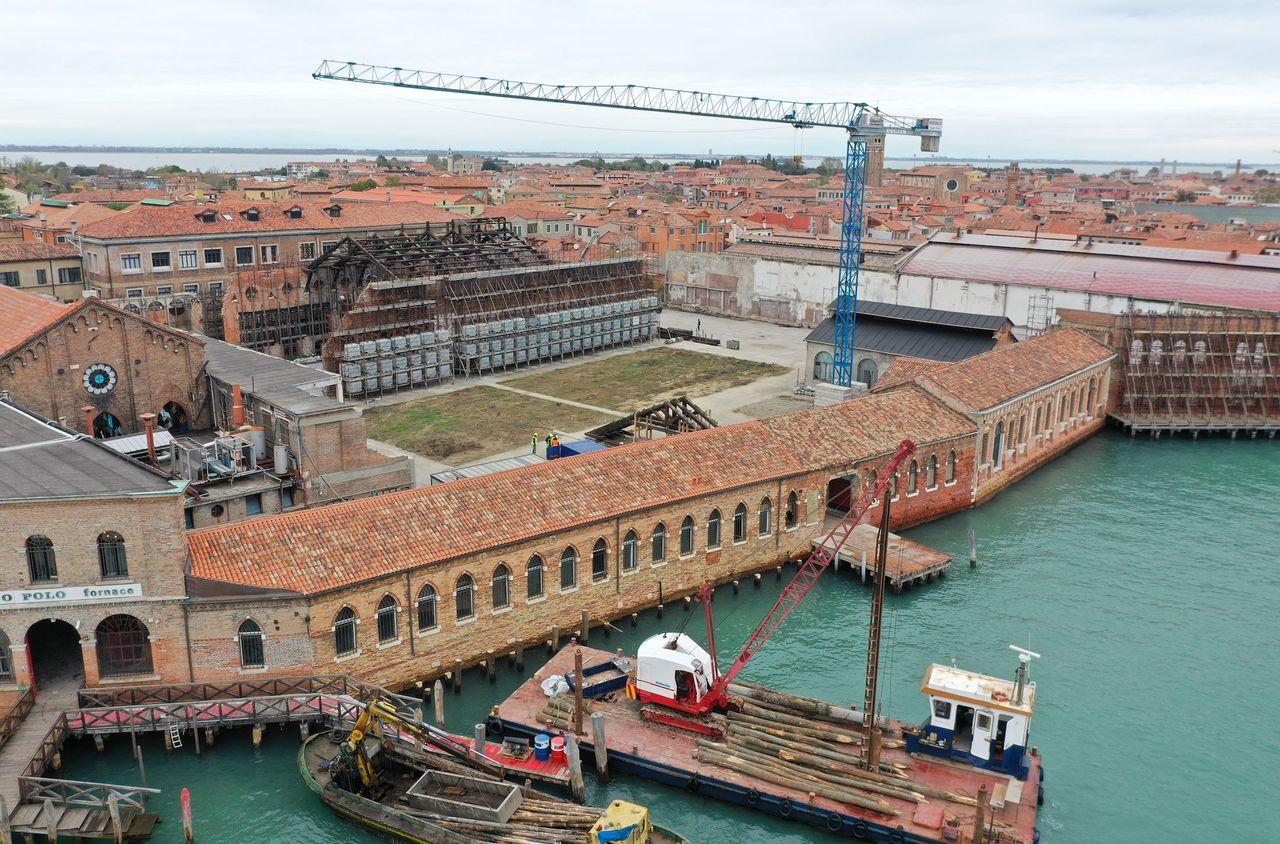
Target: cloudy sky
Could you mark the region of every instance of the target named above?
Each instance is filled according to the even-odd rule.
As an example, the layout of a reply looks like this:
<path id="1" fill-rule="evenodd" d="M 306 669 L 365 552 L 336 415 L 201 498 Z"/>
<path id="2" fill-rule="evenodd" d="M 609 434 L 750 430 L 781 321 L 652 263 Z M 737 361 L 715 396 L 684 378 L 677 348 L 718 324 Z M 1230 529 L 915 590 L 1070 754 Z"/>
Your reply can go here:
<path id="1" fill-rule="evenodd" d="M 867 101 L 890 113 L 944 118 L 943 154 L 969 157 L 1280 161 L 1280 3 L 1105 0 L 1018 2 L 880 2 L 593 0 L 449 2 L 390 0 L 330 1 L 47 0 L 43 3 L 6 4 L 1 11 L 5 60 L 0 83 L 0 143 L 428 148 L 636 152 L 835 154 L 843 150 L 839 131 L 785 127 L 389 89 L 310 78 L 322 58 L 526 80 L 578 84 L 634 83 L 790 99 Z M 916 153 L 918 142 L 905 138 L 889 141 L 890 156 Z"/>

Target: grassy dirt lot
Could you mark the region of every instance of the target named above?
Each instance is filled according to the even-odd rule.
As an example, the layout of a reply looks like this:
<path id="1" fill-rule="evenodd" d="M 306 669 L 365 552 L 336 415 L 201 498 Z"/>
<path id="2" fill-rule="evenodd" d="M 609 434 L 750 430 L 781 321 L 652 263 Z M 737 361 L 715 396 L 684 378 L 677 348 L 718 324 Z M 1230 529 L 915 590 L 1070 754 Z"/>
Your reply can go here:
<path id="1" fill-rule="evenodd" d="M 364 414 L 369 436 L 431 459 L 455 466 L 528 445 L 534 431 L 544 435 L 553 428 L 560 431 L 580 431 L 612 421 L 614 417 L 489 387 L 480 386 L 390 406 L 368 408 Z"/>
<path id="2" fill-rule="evenodd" d="M 684 350 L 662 348 L 631 354 L 626 354 L 549 372 L 535 373 L 502 382 L 512 387 L 604 408 L 633 411 L 682 394 L 694 398 L 789 372 L 788 367 Z"/>

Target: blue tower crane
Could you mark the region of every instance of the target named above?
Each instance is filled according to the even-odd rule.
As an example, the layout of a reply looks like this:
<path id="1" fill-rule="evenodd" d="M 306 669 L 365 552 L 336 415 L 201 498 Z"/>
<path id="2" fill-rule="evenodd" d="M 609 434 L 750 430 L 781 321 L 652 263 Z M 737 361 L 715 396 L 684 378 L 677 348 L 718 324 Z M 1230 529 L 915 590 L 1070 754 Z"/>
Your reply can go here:
<path id="1" fill-rule="evenodd" d="M 848 388 L 854 381 L 854 357 L 868 139 L 875 136 L 911 135 L 920 137 L 921 151 L 936 152 L 939 147 L 943 121 L 933 118 L 914 118 L 888 115 L 865 103 L 792 101 L 633 85 L 584 86 L 537 83 L 325 60 L 311 76 L 316 78 L 413 89 L 633 110 L 787 124 L 797 128 L 826 127 L 844 129 L 847 133 L 838 280 L 835 307 L 835 345 L 833 383 Z"/>

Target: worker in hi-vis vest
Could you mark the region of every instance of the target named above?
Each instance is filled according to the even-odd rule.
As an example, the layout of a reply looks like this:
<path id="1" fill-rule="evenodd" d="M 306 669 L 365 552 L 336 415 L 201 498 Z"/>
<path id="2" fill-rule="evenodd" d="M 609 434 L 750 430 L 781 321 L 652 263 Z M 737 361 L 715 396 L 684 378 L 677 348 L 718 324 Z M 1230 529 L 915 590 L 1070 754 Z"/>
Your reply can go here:
<path id="1" fill-rule="evenodd" d="M 539 436 L 538 432 L 534 432 L 532 436 L 531 445 L 532 453 L 536 455 L 537 451 L 537 447 Z"/>

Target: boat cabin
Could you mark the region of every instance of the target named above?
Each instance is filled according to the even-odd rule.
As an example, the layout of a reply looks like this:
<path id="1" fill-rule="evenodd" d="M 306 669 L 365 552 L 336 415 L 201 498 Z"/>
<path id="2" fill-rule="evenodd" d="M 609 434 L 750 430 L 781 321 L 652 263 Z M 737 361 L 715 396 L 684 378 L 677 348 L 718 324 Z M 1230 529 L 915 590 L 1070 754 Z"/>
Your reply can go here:
<path id="1" fill-rule="evenodd" d="M 916 729 L 907 732 L 908 751 L 956 759 L 978 767 L 1004 772 L 1020 779 L 1026 779 L 1029 767 L 1025 760 L 1029 728 L 1035 701 L 1035 683 L 1025 681 L 1025 661 L 1019 666 L 1018 681 L 1010 681 L 936 663 L 928 667 L 922 687 L 930 702 L 930 718 Z"/>
<path id="2" fill-rule="evenodd" d="M 635 689 L 639 699 L 644 702 L 655 701 L 679 708 L 692 707 L 706 695 L 712 683 L 710 654 L 684 633 L 667 632 L 647 638 L 638 649 Z"/>

